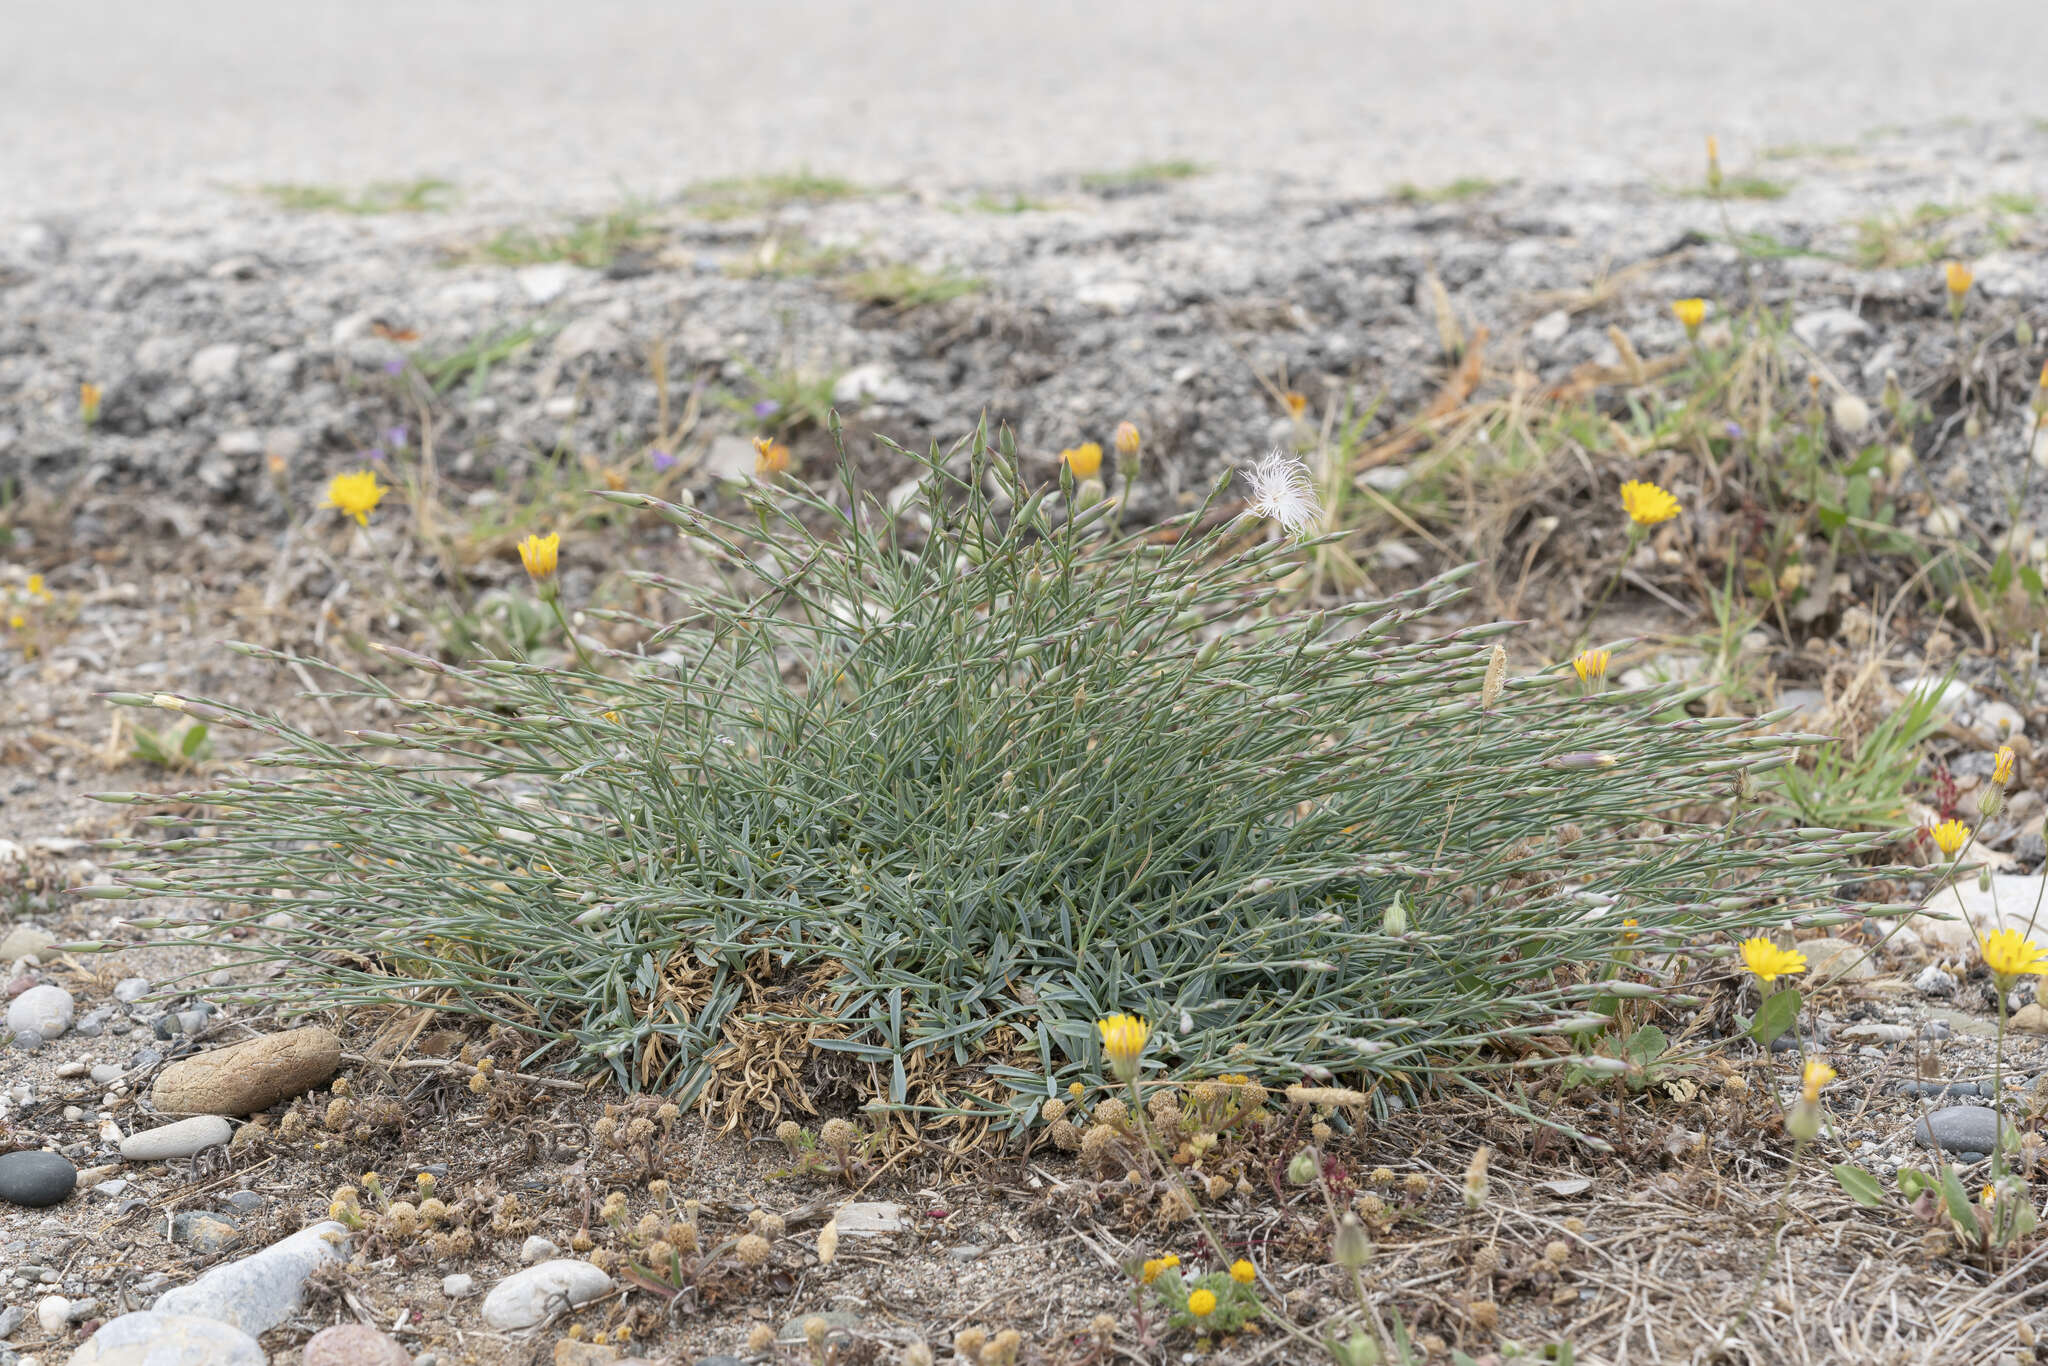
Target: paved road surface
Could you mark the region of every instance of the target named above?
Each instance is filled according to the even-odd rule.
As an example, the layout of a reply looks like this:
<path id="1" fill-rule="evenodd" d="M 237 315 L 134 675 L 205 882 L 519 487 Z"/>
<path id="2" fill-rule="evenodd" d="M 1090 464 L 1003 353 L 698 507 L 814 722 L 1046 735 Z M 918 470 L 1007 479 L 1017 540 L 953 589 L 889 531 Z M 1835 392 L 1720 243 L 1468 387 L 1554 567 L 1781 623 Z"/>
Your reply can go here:
<path id="1" fill-rule="evenodd" d="M 356 0 L 320 5 L 253 0 L 111 0 L 83 6 L 0 0 L 0 216 L 107 203 L 141 207 L 190 198 L 216 183 L 285 180 L 351 183 L 378 177 L 441 173 L 459 181 L 473 204 L 604 202 L 624 189 L 658 193 L 701 177 L 800 167 L 872 181 L 986 183 L 1182 156 L 1228 168 L 1288 170 L 1353 190 L 1478 175 L 1552 178 L 1695 174 L 1700 136 L 1718 130 L 1731 162 L 1770 142 L 1847 140 L 1880 125 L 2048 114 L 2048 7 L 2037 0 L 982 0 L 750 0 L 743 4 L 641 0 Z"/>

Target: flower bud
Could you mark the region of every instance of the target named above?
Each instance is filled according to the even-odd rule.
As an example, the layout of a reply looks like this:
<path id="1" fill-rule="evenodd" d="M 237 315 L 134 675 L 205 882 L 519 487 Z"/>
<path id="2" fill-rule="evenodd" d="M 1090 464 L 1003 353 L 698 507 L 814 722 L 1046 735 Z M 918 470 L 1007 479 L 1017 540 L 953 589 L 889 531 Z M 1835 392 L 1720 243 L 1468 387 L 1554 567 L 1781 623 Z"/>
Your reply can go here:
<path id="1" fill-rule="evenodd" d="M 1349 1338 L 1342 1341 L 1330 1340 L 1326 1344 L 1332 1356 L 1340 1366 L 1378 1366 L 1382 1359 L 1378 1344 L 1372 1336 L 1363 1331 L 1355 1331 Z"/>
<path id="2" fill-rule="evenodd" d="M 1367 1265 L 1373 1254 L 1373 1245 L 1363 1225 L 1355 1215 L 1346 1214 L 1338 1226 L 1333 1238 L 1332 1247 L 1333 1259 L 1337 1265 L 1350 1269 L 1357 1269 Z"/>
<path id="3" fill-rule="evenodd" d="M 1795 1140 L 1801 1143 L 1811 1142 L 1819 1133 L 1821 1119 L 1819 1105 L 1802 1097 L 1793 1106 L 1786 1118 L 1786 1128 Z"/>
<path id="4" fill-rule="evenodd" d="M 1987 820 L 1997 815 L 2002 805 L 2003 793 L 2001 788 L 1995 785 L 1987 785 L 1981 790 L 1977 803 L 1977 809 L 1981 817 Z"/>
<path id="5" fill-rule="evenodd" d="M 1312 1149 L 1304 1148 L 1292 1158 L 1287 1169 L 1287 1178 L 1290 1183 L 1298 1186 L 1307 1184 L 1315 1179 L 1319 1170 L 1319 1164 Z"/>
<path id="6" fill-rule="evenodd" d="M 1398 889 L 1383 914 L 1383 931 L 1390 935 L 1400 935 L 1408 930 L 1408 915 Z"/>

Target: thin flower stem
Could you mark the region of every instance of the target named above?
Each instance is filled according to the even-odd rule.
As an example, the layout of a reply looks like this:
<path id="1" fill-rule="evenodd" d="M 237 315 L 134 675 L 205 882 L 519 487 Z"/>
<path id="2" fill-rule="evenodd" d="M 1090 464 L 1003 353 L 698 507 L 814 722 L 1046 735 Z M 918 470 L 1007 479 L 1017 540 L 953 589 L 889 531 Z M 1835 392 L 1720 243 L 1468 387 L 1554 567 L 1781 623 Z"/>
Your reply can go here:
<path id="1" fill-rule="evenodd" d="M 1767 1254 L 1750 1286 L 1740 1310 L 1721 1335 L 1724 1340 L 1728 1334 L 1742 1326 L 1753 1310 L 1769 1271 L 1774 1264 L 1780 1235 L 1789 1218 L 1789 1197 L 1807 1142 L 1803 1140 L 1795 1140 L 1795 1146 L 1788 1167 L 1786 1179 L 1779 1196 L 1779 1211 L 1767 1247 Z"/>
<path id="2" fill-rule="evenodd" d="M 588 672 L 597 672 L 596 667 L 572 627 L 560 602 L 558 591 L 544 594 L 556 618 L 573 649 L 580 665 Z"/>
<path id="3" fill-rule="evenodd" d="M 1589 639 L 1592 625 L 1598 620 L 1600 613 L 1617 585 L 1622 574 L 1642 538 L 1642 528 L 1632 520 L 1629 527 L 1627 545 L 1601 595 L 1587 619 Z"/>

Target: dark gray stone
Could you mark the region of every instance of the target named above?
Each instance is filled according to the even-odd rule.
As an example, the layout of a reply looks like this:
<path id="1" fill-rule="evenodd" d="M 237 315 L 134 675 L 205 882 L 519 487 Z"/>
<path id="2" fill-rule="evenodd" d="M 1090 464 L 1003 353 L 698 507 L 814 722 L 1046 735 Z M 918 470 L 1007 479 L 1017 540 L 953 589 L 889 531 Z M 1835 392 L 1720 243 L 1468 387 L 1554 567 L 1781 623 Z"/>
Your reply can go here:
<path id="1" fill-rule="evenodd" d="M 76 1184 L 77 1170 L 72 1163 L 56 1153 L 28 1150 L 0 1154 L 0 1198 L 17 1205 L 32 1207 L 45 1207 L 59 1203 L 71 1193 Z"/>
<path id="2" fill-rule="evenodd" d="M 13 1043 L 14 1047 L 23 1051 L 32 1052 L 36 1051 L 43 1045 L 43 1036 L 35 1030 L 20 1030 L 13 1035 Z"/>
<path id="3" fill-rule="evenodd" d="M 1989 1096 L 1989 1088 L 1974 1082 L 1937 1081 L 1910 1081 L 1898 1083 L 1897 1089 L 1900 1093 L 1928 1097 L 1957 1096 Z"/>
<path id="4" fill-rule="evenodd" d="M 1915 1140 L 1924 1146 L 1937 1146 L 1951 1152 L 1987 1153 L 1997 1146 L 1995 1112 L 1986 1106 L 1958 1105 L 1940 1109 L 1915 1124 Z"/>

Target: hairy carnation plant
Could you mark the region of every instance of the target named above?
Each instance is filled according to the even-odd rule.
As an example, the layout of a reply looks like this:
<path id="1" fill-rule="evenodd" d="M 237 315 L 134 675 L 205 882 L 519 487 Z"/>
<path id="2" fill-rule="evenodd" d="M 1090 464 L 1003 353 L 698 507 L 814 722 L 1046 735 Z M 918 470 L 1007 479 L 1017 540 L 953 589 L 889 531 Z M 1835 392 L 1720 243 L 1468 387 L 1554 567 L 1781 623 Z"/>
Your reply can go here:
<path id="1" fill-rule="evenodd" d="M 787 483 L 752 488 L 744 523 L 628 494 L 601 495 L 661 514 L 710 557 L 708 583 L 641 575 L 680 603 L 633 651 L 593 651 L 596 671 L 518 658 L 456 666 L 393 649 L 420 688 L 352 675 L 351 688 L 402 710 L 394 730 L 327 737 L 217 703 L 132 697 L 275 736 L 271 779 L 226 781 L 200 794 L 216 833 L 162 850 L 129 886 L 222 905 L 222 947 L 290 965 L 280 988 L 309 1004 L 404 1003 L 487 1017 L 528 1031 L 540 1056 L 737 1115 L 831 1085 L 934 1118 L 1014 1120 L 1067 1082 L 1101 1075 L 1094 1020 L 1124 1010 L 1154 1022 L 1147 1064 L 1187 1078 L 1242 1072 L 1276 1080 L 1460 1077 L 1515 1061 L 1503 1035 L 1550 1033 L 1614 991 L 1619 946 L 1641 957 L 1789 921 L 1828 906 L 1846 839 L 1718 819 L 1743 771 L 1778 766 L 1797 742 L 1746 719 L 1684 719 L 1676 688 L 1587 693 L 1569 667 L 1507 677 L 1495 648 L 1508 623 L 1428 632 L 1456 591 L 1452 575 L 1398 598 L 1290 613 L 1281 596 L 1306 547 L 1197 509 L 1161 528 L 1117 535 L 1106 503 L 1058 520 L 1058 490 L 1026 488 L 1011 456 L 980 434 L 949 457 L 927 456 L 915 497 L 887 508 L 847 474 L 824 494 Z"/>

